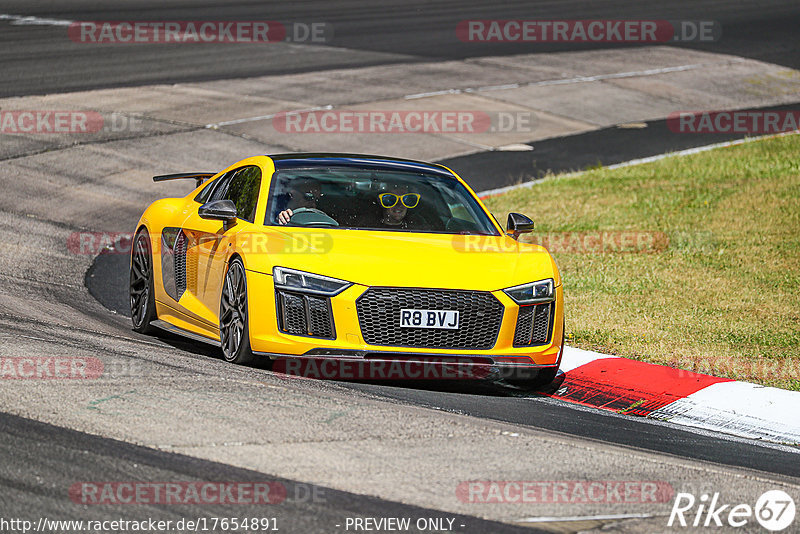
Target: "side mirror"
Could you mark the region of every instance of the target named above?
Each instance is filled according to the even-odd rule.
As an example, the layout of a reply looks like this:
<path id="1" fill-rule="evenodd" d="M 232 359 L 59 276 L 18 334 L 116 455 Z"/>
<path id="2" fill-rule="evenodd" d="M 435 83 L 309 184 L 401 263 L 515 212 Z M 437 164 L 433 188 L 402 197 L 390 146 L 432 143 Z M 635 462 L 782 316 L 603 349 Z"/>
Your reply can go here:
<path id="1" fill-rule="evenodd" d="M 225 224 L 226 228 L 237 220 L 237 209 L 233 201 L 225 199 L 226 200 L 217 200 L 208 202 L 199 207 L 198 214 L 200 218 L 211 220 L 222 220 Z"/>
<path id="2" fill-rule="evenodd" d="M 524 215 L 517 213 L 509 213 L 507 223 L 507 233 L 511 235 L 514 239 L 518 239 L 522 233 L 528 233 L 534 230 L 534 221 Z"/>

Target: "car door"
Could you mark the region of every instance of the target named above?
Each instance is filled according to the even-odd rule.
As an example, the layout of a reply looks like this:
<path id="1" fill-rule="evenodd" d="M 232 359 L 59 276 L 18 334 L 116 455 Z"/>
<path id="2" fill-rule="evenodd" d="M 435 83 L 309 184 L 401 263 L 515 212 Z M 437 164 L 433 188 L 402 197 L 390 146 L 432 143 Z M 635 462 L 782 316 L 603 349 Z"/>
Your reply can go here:
<path id="1" fill-rule="evenodd" d="M 161 236 L 160 252 L 161 268 L 164 291 L 174 301 L 168 304 L 183 314 L 185 319 L 203 328 L 208 328 L 213 317 L 200 303 L 197 298 L 198 290 L 197 286 L 200 251 L 202 243 L 209 240 L 207 233 L 214 233 L 212 221 L 204 221 L 197 216 L 198 208 L 210 199 L 214 192 L 225 188 L 235 172 L 231 171 L 205 185 L 199 194 L 189 201 L 175 226 L 164 227 Z"/>
<path id="2" fill-rule="evenodd" d="M 178 302 L 186 311 L 207 323 L 213 328 L 218 327 L 219 302 L 227 260 L 237 235 L 252 232 L 262 175 L 260 167 L 251 165 L 232 170 L 220 179 L 214 190 L 204 196 L 200 196 L 198 204 L 187 217 L 181 227 L 186 240 L 185 253 L 185 289 Z M 221 221 L 200 218 L 197 211 L 203 201 L 207 202 L 226 199 L 233 201 L 237 208 L 237 222 L 229 227 Z M 184 252 L 179 248 L 178 252 Z"/>

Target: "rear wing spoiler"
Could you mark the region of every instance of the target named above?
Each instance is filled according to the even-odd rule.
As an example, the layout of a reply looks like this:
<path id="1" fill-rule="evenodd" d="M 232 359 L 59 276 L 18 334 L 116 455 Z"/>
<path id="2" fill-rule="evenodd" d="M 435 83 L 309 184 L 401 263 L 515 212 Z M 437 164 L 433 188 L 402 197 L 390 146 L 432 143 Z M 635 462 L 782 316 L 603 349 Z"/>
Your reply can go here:
<path id="1" fill-rule="evenodd" d="M 197 188 L 203 183 L 203 181 L 216 175 L 218 173 L 212 172 L 196 172 L 192 173 L 180 173 L 163 175 L 153 176 L 153 182 L 159 182 L 180 179 L 195 179 Z"/>

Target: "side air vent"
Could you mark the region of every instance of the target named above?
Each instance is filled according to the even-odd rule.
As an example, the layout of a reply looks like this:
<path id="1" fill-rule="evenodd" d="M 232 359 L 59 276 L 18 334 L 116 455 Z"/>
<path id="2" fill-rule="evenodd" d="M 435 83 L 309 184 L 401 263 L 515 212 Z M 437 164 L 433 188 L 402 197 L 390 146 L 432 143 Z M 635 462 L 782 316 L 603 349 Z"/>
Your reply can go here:
<path id="1" fill-rule="evenodd" d="M 186 290 L 186 262 L 187 240 L 183 231 L 180 231 L 176 239 L 174 249 L 174 254 L 175 285 L 178 296 L 179 299 Z"/>

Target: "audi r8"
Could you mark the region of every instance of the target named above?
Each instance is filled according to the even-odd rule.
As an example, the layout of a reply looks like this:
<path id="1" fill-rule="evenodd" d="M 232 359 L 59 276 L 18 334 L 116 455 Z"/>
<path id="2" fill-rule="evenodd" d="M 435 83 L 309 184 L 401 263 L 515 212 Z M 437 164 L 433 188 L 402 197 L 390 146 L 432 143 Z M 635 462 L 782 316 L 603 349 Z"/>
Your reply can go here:
<path id="1" fill-rule="evenodd" d="M 432 358 L 441 361 L 471 361 L 501 371 L 507 378 L 540 384 L 552 381 L 559 367 L 564 337 L 563 287 L 555 262 L 545 248 L 518 240 L 521 234 L 533 230 L 533 220 L 512 212 L 504 229 L 463 179 L 445 166 L 396 158 L 342 154 L 281 154 L 252 156 L 218 172 L 196 172 L 157 176 L 153 180 L 194 179 L 196 187 L 186 197 L 158 199 L 145 210 L 135 229 L 130 266 L 130 305 L 134 331 L 151 334 L 156 327 L 219 346 L 226 361 L 245 365 L 256 358 L 397 361 Z"/>

